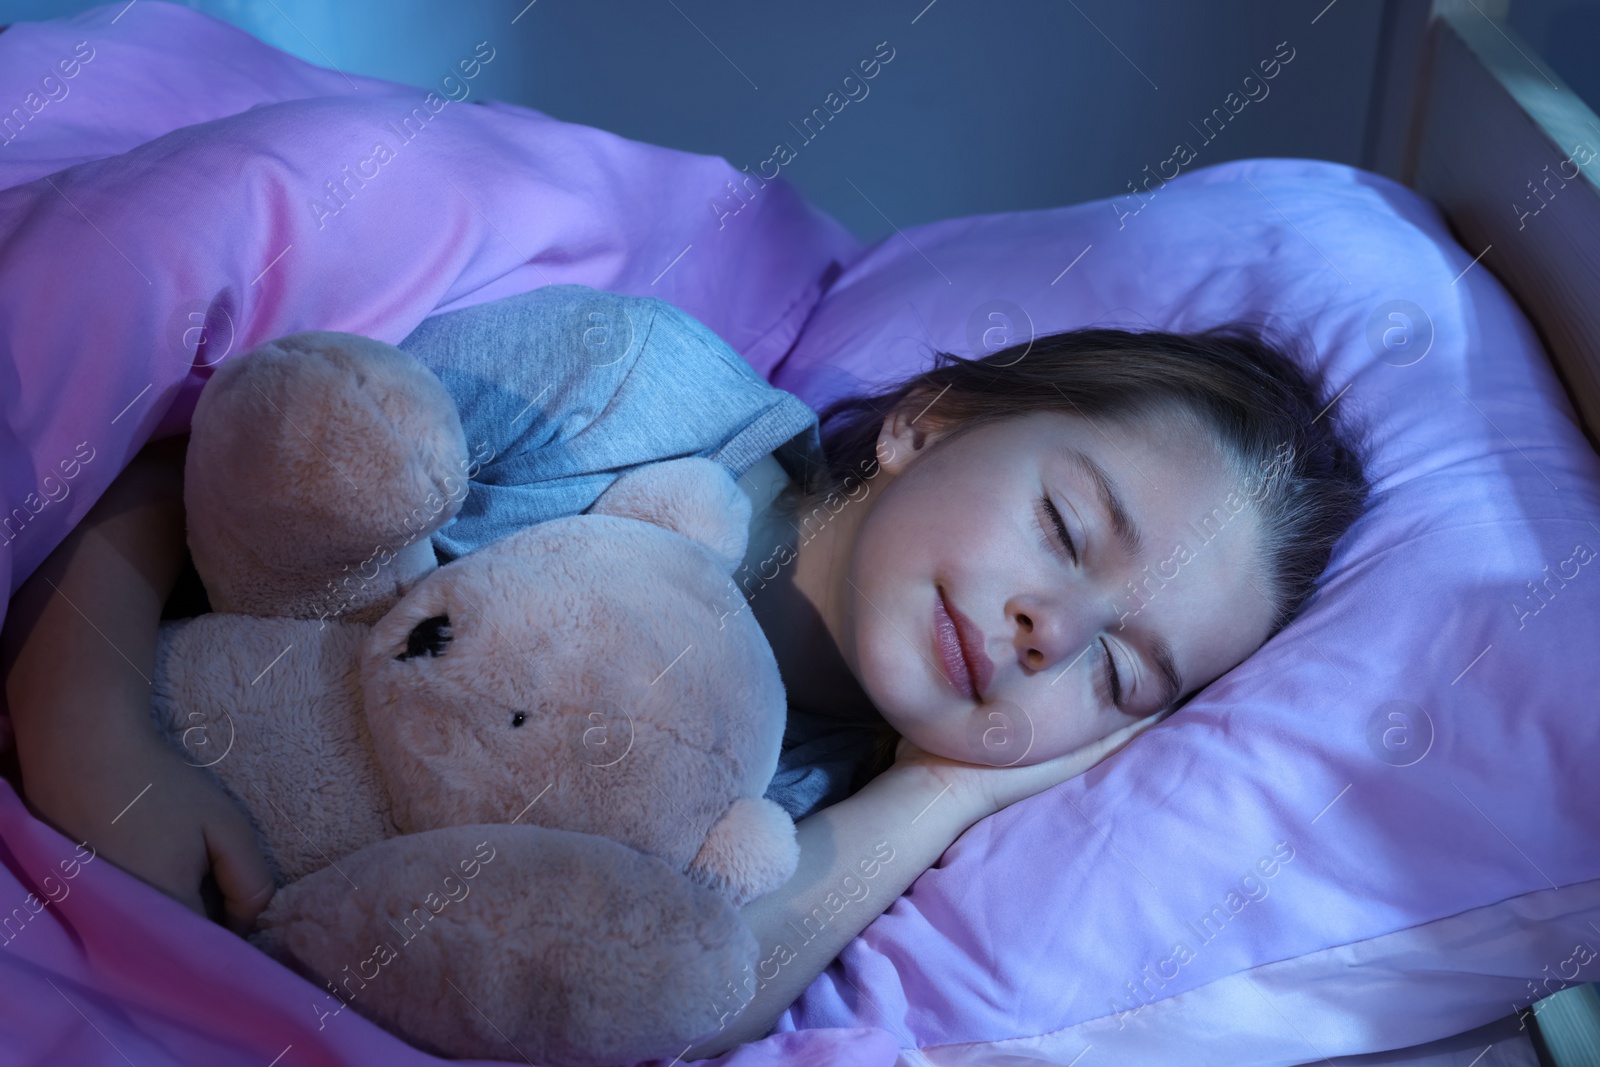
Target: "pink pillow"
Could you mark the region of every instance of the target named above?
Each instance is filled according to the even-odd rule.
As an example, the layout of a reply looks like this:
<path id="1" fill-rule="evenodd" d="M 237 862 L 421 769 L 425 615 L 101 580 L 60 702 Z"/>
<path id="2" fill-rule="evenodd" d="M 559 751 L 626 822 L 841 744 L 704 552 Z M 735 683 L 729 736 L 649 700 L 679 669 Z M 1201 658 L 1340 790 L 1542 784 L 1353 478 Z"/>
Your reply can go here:
<path id="1" fill-rule="evenodd" d="M 1189 331 L 1235 319 L 1275 322 L 1308 339 L 1345 407 L 1361 410 L 1376 426 L 1372 508 L 1338 545 L 1321 590 L 1296 623 L 1114 759 L 975 825 L 808 989 L 779 1027 L 882 1025 L 946 1064 L 992 1062 L 1001 1052 L 1067 1064 L 1092 1045 L 1100 1063 L 1292 1064 L 1415 1044 L 1476 1027 L 1559 987 L 1534 992 L 1600 923 L 1600 779 L 1591 764 L 1600 747 L 1600 574 L 1600 468 L 1529 324 L 1484 264 L 1455 244 L 1435 209 L 1402 186 L 1350 168 L 1308 161 L 1262 160 L 1220 165 L 1172 180 L 1149 197 L 937 222 L 888 238 L 852 264 L 824 298 L 772 380 L 816 406 L 926 369 L 936 349 L 971 357 L 1038 335 L 1092 325 Z"/>

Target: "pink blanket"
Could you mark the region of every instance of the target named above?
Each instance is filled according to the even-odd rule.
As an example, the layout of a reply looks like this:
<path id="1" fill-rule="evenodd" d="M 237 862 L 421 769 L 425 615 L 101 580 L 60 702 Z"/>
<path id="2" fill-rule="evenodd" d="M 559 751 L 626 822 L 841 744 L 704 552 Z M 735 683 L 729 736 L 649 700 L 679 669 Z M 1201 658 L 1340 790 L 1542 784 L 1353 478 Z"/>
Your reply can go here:
<path id="1" fill-rule="evenodd" d="M 855 239 L 781 183 L 734 186 L 745 177 L 722 160 L 646 146 L 501 103 L 478 104 L 466 72 L 436 93 L 312 67 L 184 7 L 150 1 L 102 6 L 71 19 L 13 25 L 0 35 L 0 464 L 6 512 L 0 532 L 0 581 L 10 595 L 74 526 L 146 441 L 183 432 L 212 365 L 279 335 L 306 329 L 344 330 L 398 342 L 428 315 L 563 281 L 665 298 L 698 317 L 761 369 L 787 352 L 832 265 L 859 254 Z M 418 1064 L 434 1061 L 350 1011 L 328 1018 L 328 994 L 33 818 L 10 785 L 0 784 L 0 1059 L 9 1064 Z M 899 1043 L 884 1029 L 836 1028 L 772 1035 L 716 1062 L 889 1065 Z M 492 41 L 462 60 L 494 63 Z"/>

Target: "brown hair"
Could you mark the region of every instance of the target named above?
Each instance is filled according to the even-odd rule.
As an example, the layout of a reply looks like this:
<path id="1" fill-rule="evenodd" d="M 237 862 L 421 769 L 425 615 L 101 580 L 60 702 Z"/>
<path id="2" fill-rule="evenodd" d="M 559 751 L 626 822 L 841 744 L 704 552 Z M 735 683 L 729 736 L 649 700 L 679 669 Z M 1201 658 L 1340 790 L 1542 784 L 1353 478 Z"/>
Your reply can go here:
<path id="1" fill-rule="evenodd" d="M 1294 619 L 1315 589 L 1336 542 L 1362 513 L 1370 488 L 1364 471 L 1369 450 L 1366 427 L 1336 422 L 1322 375 L 1294 355 L 1296 345 L 1257 326 L 1235 323 L 1192 334 L 1086 329 L 1045 336 L 973 360 L 940 351 L 929 369 L 872 394 L 837 399 L 819 413 L 824 462 L 785 489 L 775 504 L 793 517 L 836 497 L 866 469 L 876 473 L 876 443 L 884 418 L 903 404 L 926 404 L 916 421 L 953 439 L 981 426 L 1046 410 L 1125 423 L 1152 416 L 1186 416 L 1213 439 L 1237 480 L 1256 485 L 1247 495 L 1261 532 L 1254 580 L 1273 605 L 1272 635 Z M 880 719 L 880 736 L 856 775 L 852 792 L 892 763 L 899 734 Z"/>

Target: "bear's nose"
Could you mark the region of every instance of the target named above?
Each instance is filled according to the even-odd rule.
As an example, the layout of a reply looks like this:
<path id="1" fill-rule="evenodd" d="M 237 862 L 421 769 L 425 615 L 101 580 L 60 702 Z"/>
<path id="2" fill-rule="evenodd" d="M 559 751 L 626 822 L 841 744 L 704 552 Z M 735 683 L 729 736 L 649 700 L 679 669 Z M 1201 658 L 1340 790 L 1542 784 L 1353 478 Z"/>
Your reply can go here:
<path id="1" fill-rule="evenodd" d="M 417 624 L 408 636 L 406 651 L 394 658 L 401 661 L 424 654 L 435 656 L 441 655 L 452 638 L 447 614 L 427 618 Z"/>

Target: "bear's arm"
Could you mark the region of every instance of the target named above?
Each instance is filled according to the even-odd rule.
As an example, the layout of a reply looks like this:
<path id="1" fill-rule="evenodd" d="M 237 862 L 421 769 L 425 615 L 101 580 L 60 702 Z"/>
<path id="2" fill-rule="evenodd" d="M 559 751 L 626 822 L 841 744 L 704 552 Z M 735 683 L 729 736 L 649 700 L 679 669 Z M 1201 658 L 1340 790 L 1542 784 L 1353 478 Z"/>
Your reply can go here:
<path id="1" fill-rule="evenodd" d="M 740 912 L 760 945 L 753 988 L 727 999 L 723 1028 L 683 1054 L 684 1061 L 712 1057 L 769 1034 L 781 1015 L 856 936 L 891 905 L 969 827 L 987 814 L 974 802 L 913 766 L 893 767 L 844 800 L 807 817 L 796 825 L 800 854 L 798 870 L 784 886 L 744 905 Z M 818 916 L 829 917 L 816 933 Z M 796 930 L 808 931 L 809 939 L 796 935 Z"/>

